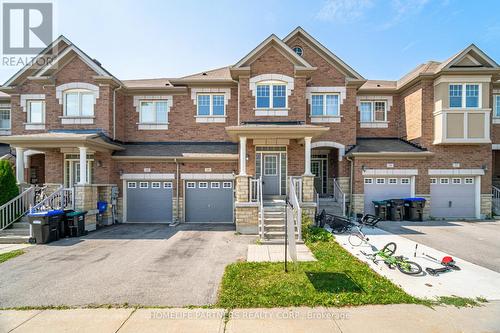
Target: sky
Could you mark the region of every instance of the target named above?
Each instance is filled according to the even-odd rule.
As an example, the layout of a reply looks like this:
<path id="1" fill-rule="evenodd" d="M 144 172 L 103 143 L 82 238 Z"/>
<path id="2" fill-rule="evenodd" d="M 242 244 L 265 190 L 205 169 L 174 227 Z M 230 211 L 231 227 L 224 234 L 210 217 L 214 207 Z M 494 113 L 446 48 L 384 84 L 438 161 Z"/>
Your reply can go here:
<path id="1" fill-rule="evenodd" d="M 299 1 L 291 0 L 205 0 L 166 0 L 162 1 L 144 0 L 55 0 L 55 35 L 63 34 L 90 56 L 97 59 L 107 70 L 120 79 L 176 77 L 234 64 L 272 33 L 282 38 L 299 25 L 367 79 L 396 80 L 418 65 L 429 60 L 443 61 L 473 42 L 500 64 L 500 1 L 490 0 L 308 0 Z M 0 82 L 4 82 L 20 68 L 0 66 Z"/>

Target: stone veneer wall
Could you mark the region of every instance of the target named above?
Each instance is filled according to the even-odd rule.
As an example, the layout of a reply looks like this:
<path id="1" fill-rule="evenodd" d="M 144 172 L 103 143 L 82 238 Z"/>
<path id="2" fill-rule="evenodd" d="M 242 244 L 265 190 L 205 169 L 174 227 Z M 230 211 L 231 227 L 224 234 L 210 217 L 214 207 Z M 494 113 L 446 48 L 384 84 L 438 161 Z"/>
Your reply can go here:
<path id="1" fill-rule="evenodd" d="M 339 185 L 341 189 L 346 195 L 346 199 L 347 203 L 349 201 L 350 185 L 350 177 L 338 177 L 337 180 Z"/>
<path id="2" fill-rule="evenodd" d="M 480 210 L 481 218 L 491 218 L 492 216 L 492 195 L 490 194 L 481 194 L 481 208 Z"/>
<path id="3" fill-rule="evenodd" d="M 416 194 L 415 197 L 420 197 L 425 199 L 426 201 L 424 208 L 423 215 L 423 219 L 426 220 L 430 219 L 431 218 L 430 214 L 431 206 L 431 199 L 430 194 Z"/>
<path id="4" fill-rule="evenodd" d="M 185 221 L 184 216 L 184 201 L 182 197 L 180 195 L 179 200 L 179 213 L 177 216 L 177 199 L 175 196 L 175 192 L 172 199 L 172 206 L 173 220 L 174 222 L 176 218 L 178 218 L 178 222 L 183 222 Z"/>
<path id="5" fill-rule="evenodd" d="M 357 214 L 358 213 L 363 213 L 364 209 L 364 194 L 353 194 L 352 197 L 352 201 L 354 201 L 350 203 L 352 206 L 352 212 Z"/>
<path id="6" fill-rule="evenodd" d="M 239 175 L 235 177 L 236 184 L 235 187 L 236 191 L 235 214 L 235 218 L 236 228 L 237 232 L 244 234 L 258 234 L 258 208 L 257 204 L 249 202 L 249 184 L 250 176 L 241 176 Z"/>

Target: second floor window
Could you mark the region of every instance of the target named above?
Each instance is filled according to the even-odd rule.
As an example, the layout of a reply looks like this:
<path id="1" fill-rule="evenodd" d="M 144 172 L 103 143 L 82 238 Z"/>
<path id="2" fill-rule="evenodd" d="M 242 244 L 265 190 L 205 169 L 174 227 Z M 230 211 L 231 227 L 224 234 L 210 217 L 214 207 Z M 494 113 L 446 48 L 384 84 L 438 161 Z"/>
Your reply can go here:
<path id="1" fill-rule="evenodd" d="M 11 128 L 11 122 L 10 109 L 0 109 L 0 130 L 10 130 Z"/>
<path id="2" fill-rule="evenodd" d="M 360 104 L 360 122 L 387 122 L 387 116 L 386 101 L 362 101 Z"/>
<path id="3" fill-rule="evenodd" d="M 480 89 L 479 84 L 449 84 L 449 108 L 480 108 Z"/>
<path id="4" fill-rule="evenodd" d="M 286 108 L 287 104 L 287 93 L 286 84 L 278 83 L 267 83 L 263 84 L 258 84 L 256 88 L 256 108 L 268 108 L 275 109 Z"/>
<path id="5" fill-rule="evenodd" d="M 340 112 L 339 107 L 339 94 L 313 94 L 311 97 L 311 116 L 339 116 Z"/>
<path id="6" fill-rule="evenodd" d="M 140 123 L 147 124 L 168 124 L 168 102 L 159 100 L 157 101 L 140 101 Z"/>
<path id="7" fill-rule="evenodd" d="M 27 101 L 27 118 L 28 116 L 27 122 L 30 123 L 37 124 L 41 124 L 45 123 L 45 102 L 41 100 L 30 100 L 32 101 Z"/>
<path id="8" fill-rule="evenodd" d="M 197 94 L 197 116 L 225 116 L 225 96 L 216 94 Z"/>
<path id="9" fill-rule="evenodd" d="M 494 117 L 500 118 L 500 95 L 494 95 Z"/>
<path id="10" fill-rule="evenodd" d="M 86 90 L 69 90 L 64 93 L 64 115 L 71 117 L 89 117 L 94 116 L 94 105 L 95 101 L 94 93 Z"/>

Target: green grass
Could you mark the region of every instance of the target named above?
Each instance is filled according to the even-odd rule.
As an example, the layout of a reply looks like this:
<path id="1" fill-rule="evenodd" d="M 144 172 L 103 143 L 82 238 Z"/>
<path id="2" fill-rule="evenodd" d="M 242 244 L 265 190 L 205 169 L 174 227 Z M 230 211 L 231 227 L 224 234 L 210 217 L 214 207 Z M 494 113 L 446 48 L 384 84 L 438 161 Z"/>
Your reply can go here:
<path id="1" fill-rule="evenodd" d="M 444 305 L 449 305 L 457 307 L 473 307 L 481 305 L 481 303 L 485 303 L 488 301 L 485 299 L 480 297 L 474 298 L 467 298 L 455 296 L 441 296 L 437 300 L 439 304 Z"/>
<path id="2" fill-rule="evenodd" d="M 317 262 L 301 262 L 294 265 L 289 272 L 285 274 L 283 263 L 259 263 L 239 262 L 227 266 L 222 281 L 217 307 L 230 308 L 308 306 L 343 306 L 373 304 L 423 303 L 424 302 L 407 294 L 387 279 L 374 272 L 369 266 L 355 258 L 329 237 L 317 230 L 313 229 L 305 233 L 306 243 L 318 260 Z"/>
<path id="3" fill-rule="evenodd" d="M 2 263 L 6 261 L 16 257 L 25 253 L 23 250 L 15 250 L 13 251 L 12 251 L 0 254 L 0 263 Z"/>

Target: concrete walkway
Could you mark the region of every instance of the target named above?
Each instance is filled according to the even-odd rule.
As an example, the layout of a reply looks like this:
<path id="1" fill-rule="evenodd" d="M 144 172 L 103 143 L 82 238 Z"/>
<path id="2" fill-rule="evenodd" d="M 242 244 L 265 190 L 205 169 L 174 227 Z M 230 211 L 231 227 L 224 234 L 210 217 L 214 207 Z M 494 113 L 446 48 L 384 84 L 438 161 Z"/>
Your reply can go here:
<path id="1" fill-rule="evenodd" d="M 258 245 L 253 244 L 249 245 L 248 244 L 247 259 L 248 262 L 284 262 L 285 255 L 284 254 L 284 245 L 274 244 Z M 316 261 L 316 259 L 311 252 L 308 247 L 304 244 L 297 244 L 297 261 Z M 288 252 L 287 259 L 291 262 L 291 258 Z"/>
<path id="2" fill-rule="evenodd" d="M 32 246 L 29 244 L 0 244 L 0 254 L 22 249 Z"/>
<path id="3" fill-rule="evenodd" d="M 385 332 L 425 333 L 430 332 L 500 332 L 500 302 L 492 302 L 479 307 L 469 308 L 440 307 L 431 308 L 419 305 L 384 305 L 347 308 L 293 308 L 271 309 L 239 309 L 228 312 L 222 309 L 100 309 L 38 310 L 17 311 L 13 310 L 0 311 L 0 332 L 49 332 L 53 333 L 66 332 L 118 333 L 131 332 L 185 332 L 194 333 L 237 332 L 241 333 L 250 332 L 329 332 L 364 332 L 369 328 L 370 333 Z"/>
<path id="4" fill-rule="evenodd" d="M 425 274 L 425 267 L 438 268 L 443 266 L 426 257 L 424 253 L 436 258 L 442 258 L 448 254 L 406 238 L 385 231 L 377 228 L 364 228 L 363 230 L 369 239 L 369 244 L 363 244 L 357 247 L 352 246 L 348 240 L 349 234 L 335 235 L 336 240 L 346 249 L 361 260 L 365 262 L 377 272 L 387 278 L 410 294 L 420 298 L 428 298 L 433 299 L 439 296 L 457 296 L 471 298 L 481 297 L 491 300 L 500 300 L 500 273 L 488 269 L 474 264 L 460 258 L 454 257 L 456 264 L 462 269 L 458 271 L 452 271 L 436 276 Z M 391 269 L 381 262 L 377 264 L 360 252 L 372 253 L 383 248 L 389 242 L 397 243 L 397 249 L 395 255 L 402 255 L 419 264 L 424 271 L 421 275 L 411 276 L 403 274 L 396 269 Z M 418 248 L 414 257 L 416 243 Z"/>

